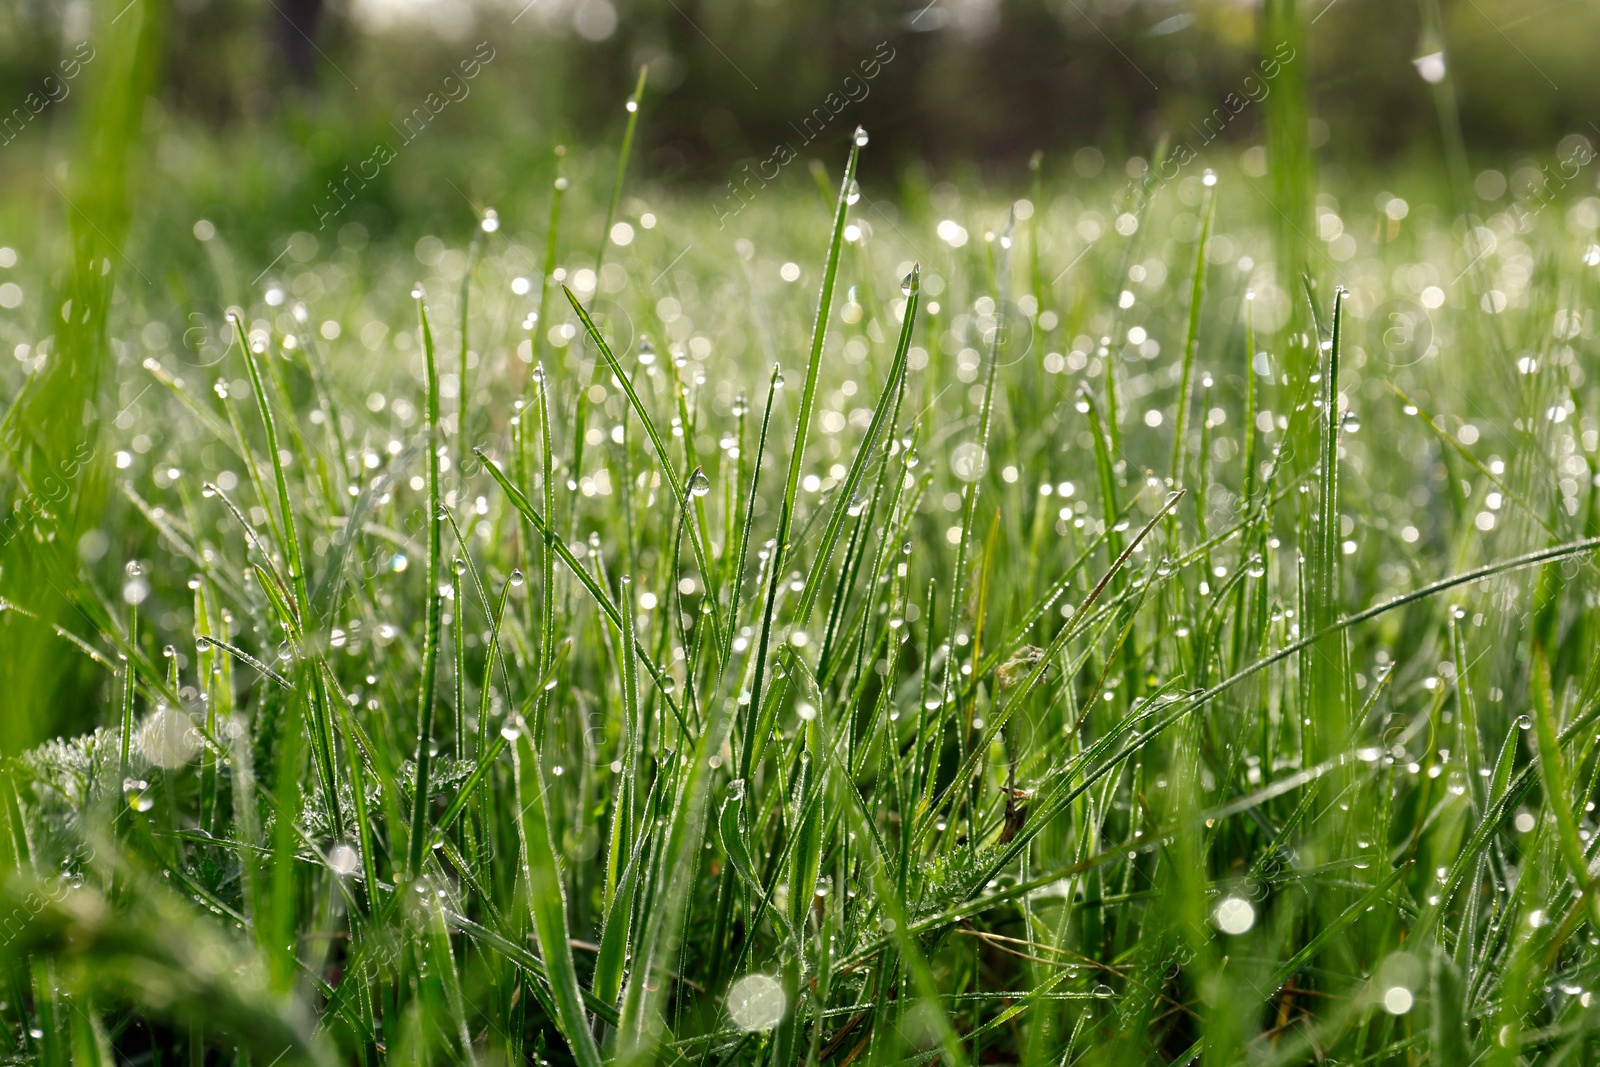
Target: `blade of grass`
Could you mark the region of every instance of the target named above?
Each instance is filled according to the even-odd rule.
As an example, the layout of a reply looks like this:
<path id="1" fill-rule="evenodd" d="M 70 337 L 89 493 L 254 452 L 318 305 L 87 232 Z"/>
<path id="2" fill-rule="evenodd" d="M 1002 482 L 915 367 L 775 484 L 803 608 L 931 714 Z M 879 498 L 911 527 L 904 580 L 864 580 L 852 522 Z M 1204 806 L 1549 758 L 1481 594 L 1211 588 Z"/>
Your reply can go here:
<path id="1" fill-rule="evenodd" d="M 809 428 L 815 402 L 820 365 L 825 344 L 848 209 L 859 194 L 855 187 L 857 163 L 866 132 L 858 128 L 852 141 L 838 195 L 811 342 L 811 346 L 796 424 L 796 431 L 768 569 L 768 587 L 755 654 L 755 663 L 750 686 L 751 698 L 741 750 L 740 777 L 749 780 L 752 768 L 750 762 L 755 746 L 756 723 L 761 707 L 778 591 L 787 561 L 796 499 L 800 483 Z"/>
<path id="2" fill-rule="evenodd" d="M 426 390 L 423 434 L 426 444 L 427 539 L 424 634 L 421 677 L 419 682 L 414 782 L 406 874 L 413 879 L 421 876 L 426 847 L 436 692 L 435 688 L 442 598 L 438 587 L 441 544 L 441 499 L 438 427 L 440 408 L 440 394 L 433 340 L 421 286 L 413 291 L 418 314 L 418 328 L 425 362 Z"/>
<path id="3" fill-rule="evenodd" d="M 556 1012 L 556 1023 L 580 1067 L 601 1067 L 602 1059 L 591 1032 L 569 944 L 566 896 L 552 841 L 546 795 L 547 787 L 540 759 L 525 728 L 512 745 L 520 815 L 518 831 L 530 912 L 549 981 Z"/>

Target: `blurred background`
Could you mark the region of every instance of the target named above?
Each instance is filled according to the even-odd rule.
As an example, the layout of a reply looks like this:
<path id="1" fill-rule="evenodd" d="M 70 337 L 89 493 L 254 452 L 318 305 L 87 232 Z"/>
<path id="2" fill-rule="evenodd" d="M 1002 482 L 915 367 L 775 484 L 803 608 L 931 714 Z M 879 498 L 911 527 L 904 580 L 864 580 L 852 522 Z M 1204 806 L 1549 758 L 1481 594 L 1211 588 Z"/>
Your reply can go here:
<path id="1" fill-rule="evenodd" d="M 1255 69 L 1260 42 L 1260 4 L 1239 0 L 446 0 L 166 0 L 146 138 L 154 147 L 147 204 L 176 191 L 244 247 L 317 226 L 330 184 L 426 125 L 427 152 L 407 152 L 402 166 L 378 166 L 342 219 L 379 235 L 397 222 L 504 200 L 550 167 L 553 145 L 613 145 L 639 68 L 648 67 L 634 177 L 725 193 L 785 145 L 806 160 L 809 137 L 823 131 L 814 153 L 831 161 L 855 123 L 870 128 L 877 146 L 865 164 L 869 181 L 925 173 L 1020 183 L 1035 150 L 1089 178 L 1107 161 L 1150 152 L 1159 140 L 1248 144 L 1259 138 L 1264 108 L 1247 106 L 1227 123 L 1207 122 Z M 1438 159 L 1442 148 L 1427 59 L 1446 44 L 1466 147 L 1477 165 L 1525 152 L 1548 160 L 1561 136 L 1590 131 L 1600 100 L 1592 43 L 1600 39 L 1600 4 L 1593 0 L 1307 0 L 1299 6 L 1311 119 L 1310 143 L 1323 169 Z M 0 194 L 19 212 L 42 187 L 40 163 L 71 127 L 73 83 L 60 68 L 108 17 L 89 0 L 8 0 L 0 9 L 0 100 L 18 106 L 33 93 L 62 98 L 0 130 Z M 467 79 L 461 64 L 489 55 Z"/>
<path id="2" fill-rule="evenodd" d="M 449 293 L 467 293 L 471 255 L 499 310 L 475 342 L 519 370 L 544 336 L 552 347 L 578 334 L 557 309 L 531 339 L 519 323 L 544 276 L 572 279 L 585 297 L 624 288 L 592 270 L 608 245 L 631 247 L 641 292 L 653 292 L 679 260 L 700 282 L 666 279 L 704 323 L 726 317 L 724 353 L 754 352 L 761 339 L 726 293 L 731 250 L 769 285 L 787 287 L 819 253 L 817 222 L 857 124 L 871 131 L 861 178 L 874 227 L 906 248 L 895 279 L 928 253 L 971 256 L 974 274 L 1016 197 L 1034 196 L 1046 260 L 1071 269 L 1104 232 L 1134 232 L 1133 200 L 1169 183 L 1167 216 L 1148 231 L 1162 243 L 1147 264 L 1086 263 L 1118 289 L 1124 273 L 1159 286 L 1196 237 L 1203 171 L 1244 176 L 1224 203 L 1213 258 L 1253 287 L 1258 327 L 1304 338 L 1300 275 L 1424 303 L 1461 247 L 1475 263 L 1487 229 L 1455 222 L 1471 214 L 1496 221 L 1507 249 L 1525 249 L 1517 236 L 1557 198 L 1593 192 L 1600 0 L 4 0 L 0 3 L 0 516 L 39 498 L 21 487 L 84 467 L 33 540 L 0 532 L 0 594 L 53 622 L 80 620 L 87 593 L 73 600 L 80 556 L 121 582 L 114 564 L 144 555 L 143 525 L 114 502 L 119 471 L 163 476 L 161 434 L 132 433 L 150 386 L 146 358 L 204 376 L 233 341 L 222 310 L 236 304 L 264 340 L 272 330 L 293 335 L 316 314 L 342 373 L 359 384 L 393 372 L 411 313 L 405 294 L 421 278 L 443 323 L 453 322 Z M 87 701 L 54 699 L 55 635 L 0 611 L 0 693 L 23 694 L 33 710 L 0 715 L 0 752 L 58 732 L 61 707 L 80 708 L 74 728 L 95 722 Z M 1035 278 L 1034 311 L 1061 327 L 1089 307 L 1078 278 Z M 1402 221 L 1445 239 L 1389 271 L 1384 250 Z M 1543 216 L 1578 240 L 1600 226 L 1600 200 Z M 1500 298 L 1526 302 L 1533 254 L 1518 253 Z M 639 122 L 621 184 L 617 167 L 632 98 Z M 1243 219 L 1266 222 L 1271 241 L 1223 232 Z M 61 692 L 98 692 L 103 680 L 87 666 Z M 557 240 L 550 237 L 553 188 L 569 188 Z M 1151 300 L 1174 331 L 1181 299 Z M 1080 348 L 1111 327 L 1087 317 Z M 769 185 L 779 192 L 745 215 L 742 206 Z M 1313 361 L 1297 348 L 1287 365 L 1307 373 Z"/>

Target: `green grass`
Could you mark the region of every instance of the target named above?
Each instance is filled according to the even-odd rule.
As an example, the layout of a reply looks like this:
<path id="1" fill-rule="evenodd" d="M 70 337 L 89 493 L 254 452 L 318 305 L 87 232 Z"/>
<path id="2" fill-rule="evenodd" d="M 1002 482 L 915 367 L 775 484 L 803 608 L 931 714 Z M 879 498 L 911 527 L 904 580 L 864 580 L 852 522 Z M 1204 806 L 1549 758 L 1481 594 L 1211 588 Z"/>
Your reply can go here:
<path id="1" fill-rule="evenodd" d="M 0 1054 L 18 1062 L 687 1063 L 1584 1063 L 1594 1059 L 1600 914 L 1595 903 L 1597 442 L 1595 201 L 1566 195 L 1517 225 L 1505 201 L 1470 206 L 1485 231 L 1463 238 L 1443 180 L 1418 171 L 1405 203 L 1363 180 L 1330 181 L 1304 234 L 1273 205 L 1310 198 L 1310 172 L 1261 176 L 1221 153 L 1141 195 L 1043 158 L 1026 193 L 856 186 L 863 136 L 823 161 L 827 200 L 793 174 L 721 230 L 693 193 L 629 186 L 633 111 L 619 153 L 574 153 L 472 231 L 332 241 L 263 274 L 222 234 L 191 248 L 134 239 L 131 261 L 198 294 L 185 308 L 125 274 L 102 301 L 104 412 L 70 513 L 32 510 L 3 547 L 8 677 L 31 710 L 8 725 Z M 38 396 L 84 398 L 48 383 L 74 334 L 56 328 L 59 301 L 91 281 L 52 282 L 50 241 L 18 238 L 23 305 L 0 314 L 4 395 L 45 458 L 81 441 L 76 422 L 29 414 Z M 1412 352 L 1390 311 L 1424 306 L 1432 346 Z M 47 490 L 14 453 L 11 499 Z M 1307 282 L 1273 266 L 1303 256 Z"/>

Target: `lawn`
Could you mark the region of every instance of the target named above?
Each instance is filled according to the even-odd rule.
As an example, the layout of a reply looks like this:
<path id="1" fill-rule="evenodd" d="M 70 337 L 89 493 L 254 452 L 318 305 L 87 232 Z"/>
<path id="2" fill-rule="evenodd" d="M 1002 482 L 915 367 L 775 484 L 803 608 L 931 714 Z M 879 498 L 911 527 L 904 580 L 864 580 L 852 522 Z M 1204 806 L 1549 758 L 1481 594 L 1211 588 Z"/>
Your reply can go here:
<path id="1" fill-rule="evenodd" d="M 252 241 L 155 195 L 123 257 L 115 198 L 74 204 L 75 257 L 52 258 L 53 225 L 10 213 L 0 246 L 0 334 L 11 511 L 2 536 L 8 699 L 0 1052 L 10 1062 L 731 1064 L 1588 1063 L 1595 1057 L 1600 931 L 1595 852 L 1600 416 L 1594 365 L 1600 229 L 1588 140 L 1551 145 L 1542 182 L 1442 166 L 1313 176 L 1257 146 L 1042 156 L 1022 182 L 856 179 L 874 138 L 840 128 L 739 200 L 630 178 L 629 153 L 644 108 L 629 108 L 611 144 L 550 156 L 498 206 L 447 189 L 459 226 L 373 232 L 324 200 L 325 227 Z M 110 135 L 86 148 L 86 165 L 126 166 Z M 237 161 L 242 181 L 271 166 L 265 152 Z"/>

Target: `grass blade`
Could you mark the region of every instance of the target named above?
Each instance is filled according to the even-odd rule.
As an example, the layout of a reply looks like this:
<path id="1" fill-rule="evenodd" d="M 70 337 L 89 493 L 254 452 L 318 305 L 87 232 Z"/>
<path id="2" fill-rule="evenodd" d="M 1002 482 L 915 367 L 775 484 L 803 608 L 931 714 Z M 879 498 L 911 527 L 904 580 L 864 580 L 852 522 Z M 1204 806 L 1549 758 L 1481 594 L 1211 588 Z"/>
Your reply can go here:
<path id="1" fill-rule="evenodd" d="M 436 695 L 435 691 L 442 598 L 438 587 L 441 544 L 441 500 L 438 428 L 440 408 L 440 393 L 433 341 L 421 287 L 414 291 L 418 313 L 418 325 L 425 362 L 426 392 L 423 436 L 426 443 L 427 539 L 424 636 L 421 678 L 419 684 L 414 786 L 406 873 L 413 878 L 421 876 L 426 844 Z"/>

